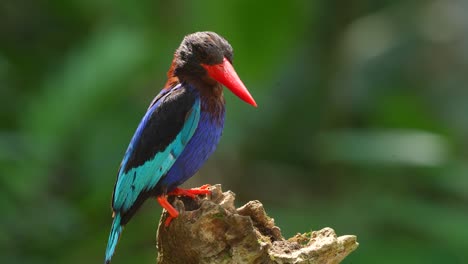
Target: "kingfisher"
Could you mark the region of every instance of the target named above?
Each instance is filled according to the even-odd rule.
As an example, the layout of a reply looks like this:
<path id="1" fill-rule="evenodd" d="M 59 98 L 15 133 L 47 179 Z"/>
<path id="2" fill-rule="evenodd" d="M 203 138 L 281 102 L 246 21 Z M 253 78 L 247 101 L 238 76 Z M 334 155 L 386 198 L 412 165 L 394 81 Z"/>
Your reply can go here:
<path id="1" fill-rule="evenodd" d="M 139 124 L 121 162 L 114 188 L 112 200 L 113 220 L 106 250 L 105 263 L 110 263 L 123 228 L 130 220 L 135 213 L 148 198 L 155 198 L 169 214 L 164 225 L 169 226 L 171 221 L 179 215 L 178 211 L 168 202 L 167 197 L 173 195 L 195 197 L 200 194 L 209 194 L 209 185 L 190 189 L 184 189 L 177 187 L 196 173 L 214 151 L 220 139 L 223 130 L 225 117 L 225 100 L 223 96 L 223 85 L 248 104 L 258 106 L 232 66 L 233 50 L 230 44 L 221 36 L 213 32 L 198 32 L 186 36 L 176 51 L 167 75 L 168 79 L 164 87 L 152 101 L 146 113 Z"/>

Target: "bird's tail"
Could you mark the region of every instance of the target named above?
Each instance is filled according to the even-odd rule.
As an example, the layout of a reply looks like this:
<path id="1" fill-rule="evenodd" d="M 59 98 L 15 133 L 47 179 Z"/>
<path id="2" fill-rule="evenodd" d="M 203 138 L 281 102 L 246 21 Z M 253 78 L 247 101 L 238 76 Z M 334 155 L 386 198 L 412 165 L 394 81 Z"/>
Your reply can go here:
<path id="1" fill-rule="evenodd" d="M 114 218 L 113 221 L 110 233 L 106 250 L 105 259 L 105 264 L 109 264 L 113 255 L 120 236 L 123 228 L 120 223 L 121 223 L 121 218 L 120 214 L 117 213 Z"/>

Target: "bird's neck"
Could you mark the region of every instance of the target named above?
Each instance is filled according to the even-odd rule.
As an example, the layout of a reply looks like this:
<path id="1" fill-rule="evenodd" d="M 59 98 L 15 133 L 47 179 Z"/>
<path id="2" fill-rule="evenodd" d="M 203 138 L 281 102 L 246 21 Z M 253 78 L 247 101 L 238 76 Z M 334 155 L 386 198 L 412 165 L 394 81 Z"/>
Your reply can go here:
<path id="1" fill-rule="evenodd" d="M 189 84 L 194 86 L 198 90 L 200 94 L 201 104 L 201 111 L 211 113 L 214 117 L 218 117 L 224 115 L 225 107 L 225 100 L 223 94 L 223 90 L 221 84 L 217 83 L 213 86 L 209 86 L 202 82 L 198 82 L 200 83 Z"/>
<path id="2" fill-rule="evenodd" d="M 180 82 L 179 78 L 175 75 L 175 59 L 172 63 L 170 68 L 168 72 L 167 73 L 167 81 L 164 87 L 164 89 L 169 89 L 176 86 Z"/>
<path id="3" fill-rule="evenodd" d="M 217 119 L 221 119 L 221 116 L 224 117 L 225 107 L 225 100 L 223 94 L 223 90 L 222 86 L 219 82 L 215 81 L 207 76 L 202 77 L 196 76 L 196 77 L 185 75 L 180 76 L 175 74 L 175 61 L 174 59 L 167 74 L 167 81 L 163 89 L 170 89 L 174 87 L 178 84 L 186 83 L 188 86 L 198 90 L 200 95 L 201 103 L 201 111 L 211 113 L 213 117 Z"/>

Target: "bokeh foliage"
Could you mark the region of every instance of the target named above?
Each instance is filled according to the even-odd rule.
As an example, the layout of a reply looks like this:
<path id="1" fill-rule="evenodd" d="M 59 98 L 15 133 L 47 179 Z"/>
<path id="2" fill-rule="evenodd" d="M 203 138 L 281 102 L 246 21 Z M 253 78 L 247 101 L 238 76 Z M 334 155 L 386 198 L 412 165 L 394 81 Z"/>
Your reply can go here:
<path id="1" fill-rule="evenodd" d="M 8 0 L 0 2 L 0 196 L 0 263 L 94 263 L 102 261 L 111 221 L 110 199 L 118 165 L 136 126 L 152 98 L 162 86 L 175 49 L 185 34 L 202 30 L 213 30 L 226 37 L 235 48 L 235 67 L 260 106 L 254 110 L 227 92 L 228 110 L 225 133 L 217 152 L 188 186 L 218 182 L 237 193 L 239 202 L 260 199 L 286 235 L 331 226 L 340 234 L 357 234 L 361 245 L 344 263 L 463 263 L 467 261 L 468 227 L 468 98 L 468 2 L 461 0 L 397 1 L 373 0 L 347 1 L 213 1 L 107 1 Z M 155 202 L 147 202 L 126 228 L 112 263 L 155 263 L 155 231 L 161 209 Z"/>

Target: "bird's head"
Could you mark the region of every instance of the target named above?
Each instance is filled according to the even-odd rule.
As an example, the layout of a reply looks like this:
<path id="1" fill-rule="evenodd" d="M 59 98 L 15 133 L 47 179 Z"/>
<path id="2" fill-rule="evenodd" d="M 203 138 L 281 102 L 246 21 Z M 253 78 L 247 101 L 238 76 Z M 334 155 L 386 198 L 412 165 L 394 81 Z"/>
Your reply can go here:
<path id="1" fill-rule="evenodd" d="M 183 80 L 200 80 L 204 82 L 213 84 L 218 82 L 225 86 L 241 99 L 250 104 L 256 107 L 257 106 L 255 101 L 240 79 L 232 66 L 233 50 L 231 46 L 224 38 L 213 32 L 198 32 L 186 36 L 175 53 L 174 62 L 174 75 Z"/>

